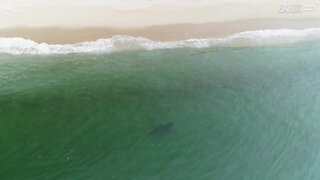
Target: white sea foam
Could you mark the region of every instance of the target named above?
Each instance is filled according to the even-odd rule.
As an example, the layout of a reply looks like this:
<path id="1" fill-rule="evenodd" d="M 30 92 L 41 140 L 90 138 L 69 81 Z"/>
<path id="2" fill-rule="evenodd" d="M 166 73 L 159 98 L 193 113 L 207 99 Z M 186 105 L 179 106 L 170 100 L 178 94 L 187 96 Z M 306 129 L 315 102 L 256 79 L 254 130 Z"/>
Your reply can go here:
<path id="1" fill-rule="evenodd" d="M 320 28 L 312 28 L 314 29 L 296 30 L 285 29 L 273 30 L 268 30 L 250 31 L 239 33 L 223 38 L 193 39 L 178 41 L 165 42 L 153 41 L 146 38 L 118 35 L 108 39 L 100 39 L 96 41 L 78 43 L 76 44 L 55 44 L 55 45 L 43 43 L 37 43 L 31 40 L 20 38 L 0 38 L 0 54 L 22 55 L 23 54 L 57 54 L 80 53 L 99 53 L 97 52 L 107 53 L 128 50 L 146 50 L 163 49 L 186 48 L 197 48 L 220 47 L 243 47 L 266 46 L 289 44 L 305 41 L 320 40 Z"/>

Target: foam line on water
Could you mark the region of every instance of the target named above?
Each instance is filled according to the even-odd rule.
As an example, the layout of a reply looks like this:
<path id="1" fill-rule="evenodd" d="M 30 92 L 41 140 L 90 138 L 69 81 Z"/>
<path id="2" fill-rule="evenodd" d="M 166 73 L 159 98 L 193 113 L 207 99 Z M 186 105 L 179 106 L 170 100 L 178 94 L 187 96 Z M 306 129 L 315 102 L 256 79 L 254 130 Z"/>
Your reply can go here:
<path id="1" fill-rule="evenodd" d="M 319 40 L 320 38 L 320 28 L 313 28 L 311 29 L 298 30 L 288 29 L 268 30 L 248 31 L 239 33 L 223 38 L 192 39 L 166 42 L 155 41 L 142 37 L 135 37 L 122 35 L 118 35 L 108 39 L 100 39 L 95 41 L 76 43 L 78 44 L 54 44 L 38 43 L 28 39 L 18 38 L 0 38 L 0 53 L 3 54 L 19 55 L 26 54 L 57 54 L 80 53 L 96 53 L 101 52 L 106 53 L 129 50 L 146 50 L 163 49 L 186 48 L 197 48 L 220 47 L 244 47 L 265 46 L 269 46 L 295 43 L 304 41 Z"/>

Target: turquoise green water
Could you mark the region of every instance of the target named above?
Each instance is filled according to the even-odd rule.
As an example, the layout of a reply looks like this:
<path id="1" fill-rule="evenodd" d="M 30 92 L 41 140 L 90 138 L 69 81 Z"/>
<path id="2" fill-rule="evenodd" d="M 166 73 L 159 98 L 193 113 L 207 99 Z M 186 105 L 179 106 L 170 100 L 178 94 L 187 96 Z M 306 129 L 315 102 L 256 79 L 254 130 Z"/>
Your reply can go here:
<path id="1" fill-rule="evenodd" d="M 190 49 L 126 52 L 110 54 L 90 54 L 39 56 L 0 56 L 0 177 L 4 180 L 82 179 L 151 180 L 222 179 L 285 180 L 320 179 L 320 50 L 320 45 L 316 43 L 283 47 L 208 49 Z"/>

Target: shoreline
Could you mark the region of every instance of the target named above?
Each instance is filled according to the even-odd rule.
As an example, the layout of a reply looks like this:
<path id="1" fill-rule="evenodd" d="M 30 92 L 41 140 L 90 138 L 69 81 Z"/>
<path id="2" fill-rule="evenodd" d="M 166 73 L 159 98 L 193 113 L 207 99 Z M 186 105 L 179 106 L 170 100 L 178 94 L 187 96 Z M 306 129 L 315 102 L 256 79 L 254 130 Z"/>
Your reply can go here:
<path id="1" fill-rule="evenodd" d="M 217 23 L 193 24 L 183 24 L 163 25 L 135 28 L 118 28 L 98 27 L 76 28 L 53 27 L 35 28 L 30 28 L 24 27 L 5 29 L 0 29 L 0 37 L 5 38 L 19 37 L 32 40 L 38 43 L 59 44 L 71 44 L 89 41 L 94 41 L 98 39 L 105 39 L 110 38 L 116 35 L 125 35 L 137 37 L 144 37 L 156 41 L 176 41 L 190 39 L 215 38 L 221 38 L 245 31 L 250 31 L 270 29 L 295 29 L 299 30 L 311 28 L 320 28 L 320 20 L 315 19 L 311 20 L 273 19 L 256 19 L 252 20 L 245 20 Z"/>

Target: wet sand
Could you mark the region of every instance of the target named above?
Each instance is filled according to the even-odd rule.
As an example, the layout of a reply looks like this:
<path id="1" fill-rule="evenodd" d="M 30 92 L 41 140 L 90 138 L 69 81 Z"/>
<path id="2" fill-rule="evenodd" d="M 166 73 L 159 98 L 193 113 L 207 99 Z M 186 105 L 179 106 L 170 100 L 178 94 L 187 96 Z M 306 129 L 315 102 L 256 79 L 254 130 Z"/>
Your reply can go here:
<path id="1" fill-rule="evenodd" d="M 247 20 L 235 21 L 220 23 L 190 24 L 182 24 L 164 25 L 144 27 L 134 28 L 112 28 L 106 27 L 74 28 L 51 27 L 41 28 L 26 28 L 22 27 L 18 28 L 0 29 L 0 37 L 20 37 L 32 40 L 41 43 L 43 42 L 51 44 L 55 44 L 76 43 L 86 41 L 93 41 L 98 39 L 107 38 L 117 35 L 121 35 L 140 36 L 159 41 L 169 41 L 190 39 L 197 38 L 216 38 L 223 37 L 240 32 L 267 29 L 302 29 L 320 27 L 320 20 L 300 20 L 278 19 L 257 19 L 253 20 Z"/>

